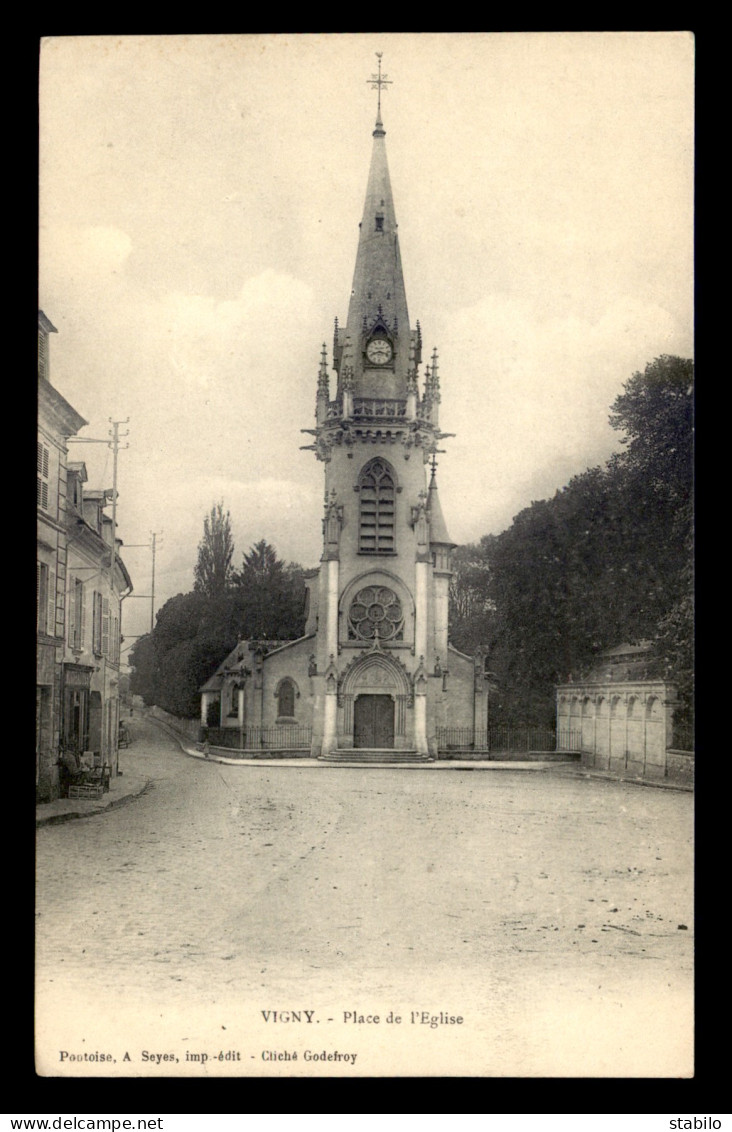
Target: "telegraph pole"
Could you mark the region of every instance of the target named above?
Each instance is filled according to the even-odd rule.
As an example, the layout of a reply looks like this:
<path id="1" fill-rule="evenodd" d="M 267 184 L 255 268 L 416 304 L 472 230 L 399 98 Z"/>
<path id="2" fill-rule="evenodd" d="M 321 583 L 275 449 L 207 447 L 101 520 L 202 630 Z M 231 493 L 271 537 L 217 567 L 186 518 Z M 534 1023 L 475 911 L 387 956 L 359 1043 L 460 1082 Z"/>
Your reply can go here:
<path id="1" fill-rule="evenodd" d="M 140 544 L 125 544 L 125 550 L 140 548 L 150 549 L 152 556 L 151 585 L 151 594 L 132 594 L 131 597 L 139 599 L 151 601 L 150 616 L 150 634 L 154 629 L 155 589 L 156 553 L 158 535 L 162 536 L 164 532 L 151 532 L 151 539 L 150 543 Z"/>
<path id="2" fill-rule="evenodd" d="M 129 423 L 129 417 L 122 421 L 114 421 L 109 417 L 112 428 L 112 439 L 110 446 L 113 452 L 113 487 L 112 510 L 112 541 L 111 570 L 110 574 L 112 587 L 114 588 L 114 575 L 116 555 L 116 542 L 117 526 L 116 522 L 117 500 L 117 474 L 119 443 L 119 425 Z M 127 436 L 130 430 L 121 435 Z M 125 448 L 130 446 L 126 443 Z"/>
<path id="3" fill-rule="evenodd" d="M 152 633 L 154 629 L 154 615 L 155 593 L 155 571 L 156 549 L 156 541 L 157 533 L 152 531 L 152 542 L 151 546 L 152 552 L 152 566 L 151 589 L 150 631 Z"/>
<path id="4" fill-rule="evenodd" d="M 112 428 L 109 433 L 111 439 L 80 437 L 69 437 L 67 443 L 98 443 L 105 444 L 113 451 L 113 477 L 112 500 L 112 531 L 111 570 L 110 575 L 112 586 L 114 586 L 114 573 L 116 558 L 117 527 L 116 522 L 117 498 L 117 480 L 118 454 L 120 447 L 124 449 L 129 448 L 129 443 L 120 446 L 120 438 L 129 435 L 129 430 L 121 434 L 119 432 L 119 426 L 128 423 L 130 418 L 119 421 L 114 421 L 109 417 Z"/>

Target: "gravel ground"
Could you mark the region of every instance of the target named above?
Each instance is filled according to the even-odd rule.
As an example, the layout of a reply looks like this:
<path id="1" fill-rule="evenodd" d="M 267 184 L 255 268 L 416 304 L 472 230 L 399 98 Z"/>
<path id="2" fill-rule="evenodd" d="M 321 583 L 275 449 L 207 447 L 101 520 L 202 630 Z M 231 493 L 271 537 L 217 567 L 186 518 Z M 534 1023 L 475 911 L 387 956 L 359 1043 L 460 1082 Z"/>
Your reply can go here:
<path id="1" fill-rule="evenodd" d="M 137 718 L 121 765 L 153 780 L 144 795 L 101 816 L 39 828 L 37 860 L 37 1068 L 43 1076 L 387 1075 L 683 1077 L 692 1074 L 692 795 L 579 777 L 571 770 L 431 773 L 395 768 L 224 766 L 187 758 L 169 736 Z"/>

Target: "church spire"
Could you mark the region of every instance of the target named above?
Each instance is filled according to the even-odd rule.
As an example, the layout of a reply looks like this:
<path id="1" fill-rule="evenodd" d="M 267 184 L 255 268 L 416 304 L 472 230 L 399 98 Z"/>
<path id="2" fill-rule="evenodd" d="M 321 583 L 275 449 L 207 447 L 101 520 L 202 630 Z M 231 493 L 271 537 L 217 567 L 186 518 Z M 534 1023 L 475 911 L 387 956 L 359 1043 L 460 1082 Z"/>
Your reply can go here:
<path id="1" fill-rule="evenodd" d="M 376 396 L 406 399 L 411 335 L 397 230 L 397 225 L 385 145 L 385 134 L 381 114 L 381 91 L 392 82 L 381 72 L 381 54 L 377 52 L 378 72 L 367 81 L 378 91 L 376 127 L 373 131 L 373 145 L 346 328 L 340 343 L 350 336 L 353 353 L 354 394 L 360 397 Z"/>

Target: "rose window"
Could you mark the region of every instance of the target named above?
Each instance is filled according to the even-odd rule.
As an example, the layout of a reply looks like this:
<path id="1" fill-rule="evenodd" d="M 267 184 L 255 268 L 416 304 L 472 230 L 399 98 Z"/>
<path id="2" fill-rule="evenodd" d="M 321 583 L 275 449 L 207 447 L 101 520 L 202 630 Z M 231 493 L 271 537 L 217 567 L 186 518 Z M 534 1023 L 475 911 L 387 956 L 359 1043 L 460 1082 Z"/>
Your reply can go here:
<path id="1" fill-rule="evenodd" d="M 363 589 L 357 593 L 350 607 L 348 618 L 348 634 L 350 640 L 403 640 L 404 617 L 401 603 L 395 593 L 386 586 L 371 586 Z"/>

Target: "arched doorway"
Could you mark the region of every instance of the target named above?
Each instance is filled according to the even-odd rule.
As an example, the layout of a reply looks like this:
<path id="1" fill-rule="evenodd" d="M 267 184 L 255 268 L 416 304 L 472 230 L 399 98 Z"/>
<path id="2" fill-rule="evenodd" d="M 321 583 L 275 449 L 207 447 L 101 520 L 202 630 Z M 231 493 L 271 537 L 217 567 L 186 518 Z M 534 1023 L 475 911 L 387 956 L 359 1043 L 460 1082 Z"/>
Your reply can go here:
<path id="1" fill-rule="evenodd" d="M 404 667 L 385 652 L 376 652 L 357 658 L 346 671 L 339 694 L 340 713 L 339 726 L 339 746 L 344 748 L 375 749 L 404 749 L 407 745 L 407 708 L 411 701 L 411 687 Z"/>

